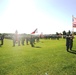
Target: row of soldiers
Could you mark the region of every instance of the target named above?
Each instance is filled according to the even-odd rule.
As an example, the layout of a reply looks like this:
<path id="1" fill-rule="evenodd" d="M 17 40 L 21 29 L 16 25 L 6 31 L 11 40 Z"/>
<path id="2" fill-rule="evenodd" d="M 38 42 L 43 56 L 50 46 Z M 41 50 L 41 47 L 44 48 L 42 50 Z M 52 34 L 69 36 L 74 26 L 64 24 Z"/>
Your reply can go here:
<path id="1" fill-rule="evenodd" d="M 26 42 L 27 46 L 29 41 L 31 43 L 29 44 L 33 47 L 34 47 L 35 41 L 35 39 L 38 43 L 39 41 L 39 37 L 37 37 L 39 36 L 35 37 L 31 35 L 30 37 L 25 37 L 25 35 L 22 35 L 22 37 L 19 35 L 18 34 L 17 30 L 16 32 L 13 36 L 13 45 L 14 47 L 17 42 L 18 46 L 20 46 L 20 41 L 21 39 L 21 43 L 23 46 L 26 39 Z M 66 40 L 66 50 L 69 51 L 69 49 L 72 50 L 73 44 L 73 38 L 74 38 L 71 33 L 70 35 L 68 34 L 67 33 Z M 4 35 L 5 34 L 1 34 L 0 37 L 0 46 L 3 45 Z"/>
<path id="2" fill-rule="evenodd" d="M 22 35 L 21 38 L 18 34 L 18 36 L 14 35 L 13 38 L 13 46 L 15 46 L 15 44 L 19 44 L 17 45 L 20 46 L 20 41 L 21 39 L 21 43 L 23 46 L 26 40 L 26 44 L 27 46 L 30 41 L 30 44 L 33 48 L 36 40 L 36 42 L 39 42 L 39 37 L 35 37 L 31 35 L 30 37 L 25 37 L 25 35 Z"/>

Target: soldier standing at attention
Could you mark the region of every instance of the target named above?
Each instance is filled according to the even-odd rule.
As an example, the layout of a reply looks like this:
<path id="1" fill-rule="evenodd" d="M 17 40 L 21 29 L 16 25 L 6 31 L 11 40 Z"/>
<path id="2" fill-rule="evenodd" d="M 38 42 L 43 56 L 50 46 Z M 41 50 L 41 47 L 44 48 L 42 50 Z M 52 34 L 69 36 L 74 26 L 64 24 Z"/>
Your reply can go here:
<path id="1" fill-rule="evenodd" d="M 26 39 L 26 45 L 28 45 L 29 38 L 27 36 Z"/>
<path id="2" fill-rule="evenodd" d="M 33 38 L 31 35 L 30 42 L 31 46 L 34 47 L 34 43 Z"/>
<path id="3" fill-rule="evenodd" d="M 1 45 L 5 44 L 4 43 L 4 34 L 2 34 L 1 39 Z"/>
<path id="4" fill-rule="evenodd" d="M 73 44 L 73 37 L 71 33 L 71 35 L 67 34 L 66 39 L 66 50 L 69 51 L 69 49 L 72 50 Z"/>
<path id="5" fill-rule="evenodd" d="M 16 43 L 17 45 L 17 42 L 19 47 L 20 45 L 20 37 L 17 30 L 16 30 L 15 34 L 13 36 L 13 45 L 14 47 Z"/>
<path id="6" fill-rule="evenodd" d="M 67 34 L 66 39 L 66 49 L 68 52 L 69 48 L 70 40 L 69 34 Z"/>
<path id="7" fill-rule="evenodd" d="M 72 50 L 73 44 L 73 37 L 71 33 L 70 35 L 70 50 Z"/>
<path id="8" fill-rule="evenodd" d="M 22 37 L 22 42 L 21 42 L 23 46 L 24 44 L 25 38 L 25 34 L 23 34 Z"/>

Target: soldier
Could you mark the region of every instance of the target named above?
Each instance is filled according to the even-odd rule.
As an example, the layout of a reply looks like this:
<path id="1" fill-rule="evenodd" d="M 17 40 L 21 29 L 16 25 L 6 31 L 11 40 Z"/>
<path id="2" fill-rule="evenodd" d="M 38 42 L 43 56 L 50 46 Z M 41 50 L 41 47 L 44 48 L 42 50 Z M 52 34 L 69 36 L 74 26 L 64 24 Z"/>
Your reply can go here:
<path id="1" fill-rule="evenodd" d="M 13 38 L 13 45 L 14 47 L 17 42 L 18 44 L 18 31 L 16 30 L 14 35 L 13 36 L 12 40 Z"/>
<path id="2" fill-rule="evenodd" d="M 68 52 L 70 41 L 70 39 L 69 34 L 67 34 L 66 39 L 66 49 Z"/>
<path id="3" fill-rule="evenodd" d="M 13 45 L 14 47 L 17 42 L 19 47 L 20 45 L 20 36 L 16 37 L 15 33 L 13 36 Z"/>
<path id="4" fill-rule="evenodd" d="M 18 35 L 18 41 L 17 39 L 18 45 L 19 47 L 20 45 L 20 35 Z"/>
<path id="5" fill-rule="evenodd" d="M 71 33 L 70 36 L 70 45 L 69 43 L 70 47 L 69 45 L 70 49 L 71 50 L 72 50 L 73 44 L 73 37 Z"/>
<path id="6" fill-rule="evenodd" d="M 73 38 L 72 33 L 69 37 L 69 34 L 67 34 L 66 39 L 66 48 L 67 52 L 69 49 L 72 50 L 73 44 Z"/>
<path id="7" fill-rule="evenodd" d="M 23 33 L 22 39 L 22 43 L 21 41 L 22 45 L 24 45 L 25 37 Z"/>
<path id="8" fill-rule="evenodd" d="M 26 39 L 26 45 L 28 45 L 29 38 L 27 36 Z"/>
<path id="9" fill-rule="evenodd" d="M 15 36 L 14 34 L 12 40 L 13 38 L 13 46 L 15 46 L 16 40 Z"/>
<path id="10" fill-rule="evenodd" d="M 31 35 L 30 42 L 31 46 L 34 47 L 34 41 L 32 36 Z"/>
<path id="11" fill-rule="evenodd" d="M 1 39 L 1 45 L 5 44 L 4 43 L 4 34 L 2 34 Z"/>

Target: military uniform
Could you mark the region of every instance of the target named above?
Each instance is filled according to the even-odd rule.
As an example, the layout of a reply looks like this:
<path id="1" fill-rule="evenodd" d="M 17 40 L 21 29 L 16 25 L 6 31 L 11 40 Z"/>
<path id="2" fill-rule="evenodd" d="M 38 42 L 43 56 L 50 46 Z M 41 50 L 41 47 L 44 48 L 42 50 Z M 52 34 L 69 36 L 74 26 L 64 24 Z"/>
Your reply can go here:
<path id="1" fill-rule="evenodd" d="M 16 40 L 14 35 L 13 38 L 13 46 L 15 46 Z"/>
<path id="2" fill-rule="evenodd" d="M 23 34 L 21 41 L 22 45 L 24 45 L 25 37 Z"/>
<path id="3" fill-rule="evenodd" d="M 28 41 L 29 41 L 28 37 L 26 37 L 26 45 L 28 45 Z"/>
<path id="4" fill-rule="evenodd" d="M 1 38 L 1 45 L 5 44 L 4 43 L 4 34 L 2 34 L 0 40 Z"/>
<path id="5" fill-rule="evenodd" d="M 66 49 L 68 52 L 70 42 L 70 38 L 68 34 L 66 37 Z"/>
<path id="6" fill-rule="evenodd" d="M 13 45 L 14 47 L 17 42 L 18 44 L 19 47 L 20 45 L 20 37 L 18 36 L 17 40 L 15 34 L 13 37 Z"/>
<path id="7" fill-rule="evenodd" d="M 34 39 L 31 35 L 30 42 L 31 46 L 34 47 L 34 40 L 32 39 Z"/>
<path id="8" fill-rule="evenodd" d="M 72 50 L 73 44 L 73 36 L 71 35 L 72 36 L 67 35 L 66 38 L 66 48 L 67 52 L 69 49 Z"/>
<path id="9" fill-rule="evenodd" d="M 70 47 L 69 45 L 70 49 L 71 50 L 72 50 L 73 44 L 73 37 L 74 36 L 70 35 L 70 45 L 69 43 Z"/>

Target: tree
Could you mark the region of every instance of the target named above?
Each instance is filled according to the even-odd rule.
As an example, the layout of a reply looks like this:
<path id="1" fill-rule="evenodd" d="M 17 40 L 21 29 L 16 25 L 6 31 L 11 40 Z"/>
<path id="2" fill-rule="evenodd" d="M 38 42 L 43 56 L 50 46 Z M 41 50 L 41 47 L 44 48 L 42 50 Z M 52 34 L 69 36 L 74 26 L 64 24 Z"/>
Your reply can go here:
<path id="1" fill-rule="evenodd" d="M 69 36 L 71 33 L 70 29 L 68 32 Z"/>
<path id="2" fill-rule="evenodd" d="M 66 35 L 66 31 L 63 31 L 63 35 Z"/>
<path id="3" fill-rule="evenodd" d="M 66 35 L 66 31 L 63 31 L 63 37 L 65 40 Z"/>
<path id="4" fill-rule="evenodd" d="M 57 35 L 60 33 L 56 32 L 56 36 Z"/>

